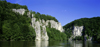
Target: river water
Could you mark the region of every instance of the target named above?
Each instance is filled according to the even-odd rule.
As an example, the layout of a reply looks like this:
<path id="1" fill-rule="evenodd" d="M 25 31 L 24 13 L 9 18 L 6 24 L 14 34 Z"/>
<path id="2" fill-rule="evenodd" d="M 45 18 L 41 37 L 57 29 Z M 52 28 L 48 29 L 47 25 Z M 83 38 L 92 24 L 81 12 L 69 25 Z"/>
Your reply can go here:
<path id="1" fill-rule="evenodd" d="M 36 42 L 30 41 L 0 41 L 0 47 L 100 47 L 100 43 L 93 43 L 90 41 L 85 41 L 84 43 L 81 41 L 34 41 Z"/>

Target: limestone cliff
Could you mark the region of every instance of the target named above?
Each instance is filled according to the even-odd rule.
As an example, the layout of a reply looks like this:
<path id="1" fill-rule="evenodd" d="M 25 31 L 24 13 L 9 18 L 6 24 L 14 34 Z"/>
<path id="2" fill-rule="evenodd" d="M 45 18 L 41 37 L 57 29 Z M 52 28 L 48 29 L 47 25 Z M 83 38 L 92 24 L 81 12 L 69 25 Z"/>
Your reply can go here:
<path id="1" fill-rule="evenodd" d="M 82 32 L 84 28 L 83 26 L 74 26 L 73 33 L 72 31 L 73 34 L 70 38 L 69 40 L 73 40 L 71 39 L 74 38 L 77 36 L 82 36 Z M 92 39 L 93 38 L 85 34 L 84 38 L 86 39 L 84 40 L 87 40 L 91 41 Z M 88 39 L 87 38 L 88 36 Z"/>
<path id="2" fill-rule="evenodd" d="M 46 27 L 48 27 L 50 22 L 51 26 L 51 28 L 54 28 L 60 31 L 61 32 L 63 32 L 64 31 L 60 23 L 56 22 L 53 20 L 48 20 L 46 21 L 42 19 L 43 20 L 36 21 L 36 18 L 34 18 L 34 14 L 31 15 L 33 15 L 31 20 L 32 24 L 32 26 L 35 30 L 36 34 L 36 40 L 48 40 L 49 38 L 47 34 Z"/>
<path id="3" fill-rule="evenodd" d="M 76 26 L 72 27 L 74 28 L 72 32 L 72 36 L 68 39 L 71 40 L 77 36 L 82 36 L 83 26 Z"/>
<path id="4" fill-rule="evenodd" d="M 82 36 L 82 34 L 83 26 L 74 26 L 73 35 L 74 37 L 78 36 Z"/>
<path id="5" fill-rule="evenodd" d="M 36 19 L 34 16 L 36 14 L 31 14 L 31 12 L 27 12 L 28 17 L 32 18 L 31 19 L 31 26 L 35 29 L 36 35 L 35 41 L 36 40 L 49 40 L 49 38 L 47 34 L 46 27 L 49 27 L 49 23 L 51 28 L 54 28 L 60 31 L 60 32 L 64 32 L 64 30 L 62 26 L 60 25 L 62 24 L 53 20 L 49 20 L 45 21 L 44 19 L 40 20 L 41 19 L 37 20 Z M 11 9 L 15 12 L 17 12 L 22 15 L 24 14 L 26 10 L 24 9 L 19 8 L 21 9 Z"/>

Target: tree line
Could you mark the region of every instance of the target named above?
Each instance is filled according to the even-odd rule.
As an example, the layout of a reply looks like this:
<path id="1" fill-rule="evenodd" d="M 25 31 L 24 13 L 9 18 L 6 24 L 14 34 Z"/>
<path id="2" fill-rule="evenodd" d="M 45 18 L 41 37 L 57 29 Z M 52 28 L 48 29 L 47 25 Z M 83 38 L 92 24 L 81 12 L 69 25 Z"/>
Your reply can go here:
<path id="1" fill-rule="evenodd" d="M 93 41 L 97 41 L 100 42 L 100 26 L 99 28 L 100 24 L 100 17 L 95 17 L 91 18 L 83 18 L 75 20 L 69 23 L 62 27 L 65 29 L 65 33 L 68 34 L 68 32 L 71 36 L 74 25 L 75 26 L 84 26 L 84 30 L 82 30 L 86 33 L 84 34 L 92 37 L 93 37 Z M 69 35 L 69 37 L 70 37 L 70 36 Z"/>

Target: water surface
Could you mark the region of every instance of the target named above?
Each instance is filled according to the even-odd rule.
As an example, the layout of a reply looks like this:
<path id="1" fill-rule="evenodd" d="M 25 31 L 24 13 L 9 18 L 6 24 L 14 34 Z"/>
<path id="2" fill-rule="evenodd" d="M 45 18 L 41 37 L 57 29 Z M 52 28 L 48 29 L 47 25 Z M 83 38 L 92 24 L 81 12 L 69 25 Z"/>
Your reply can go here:
<path id="1" fill-rule="evenodd" d="M 83 41 L 59 41 L 61 42 L 57 41 L 34 41 L 36 42 L 29 41 L 0 41 L 0 47 L 100 47 L 100 44 L 98 43 L 92 43 L 91 41 L 87 41 L 83 43 Z"/>

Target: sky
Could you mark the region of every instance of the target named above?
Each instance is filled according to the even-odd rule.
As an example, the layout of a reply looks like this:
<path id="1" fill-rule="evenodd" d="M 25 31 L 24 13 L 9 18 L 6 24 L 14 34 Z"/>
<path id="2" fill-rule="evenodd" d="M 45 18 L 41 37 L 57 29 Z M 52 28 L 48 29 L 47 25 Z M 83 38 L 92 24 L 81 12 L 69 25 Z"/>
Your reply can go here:
<path id="1" fill-rule="evenodd" d="M 83 18 L 87 18 L 98 17 L 99 16 L 100 18 L 100 0 L 5 0 L 8 2 L 16 4 L 16 3 L 22 5 L 26 5 L 28 8 L 30 10 L 41 13 L 42 14 L 50 15 L 56 18 L 61 24 L 63 26 L 77 19 Z"/>

